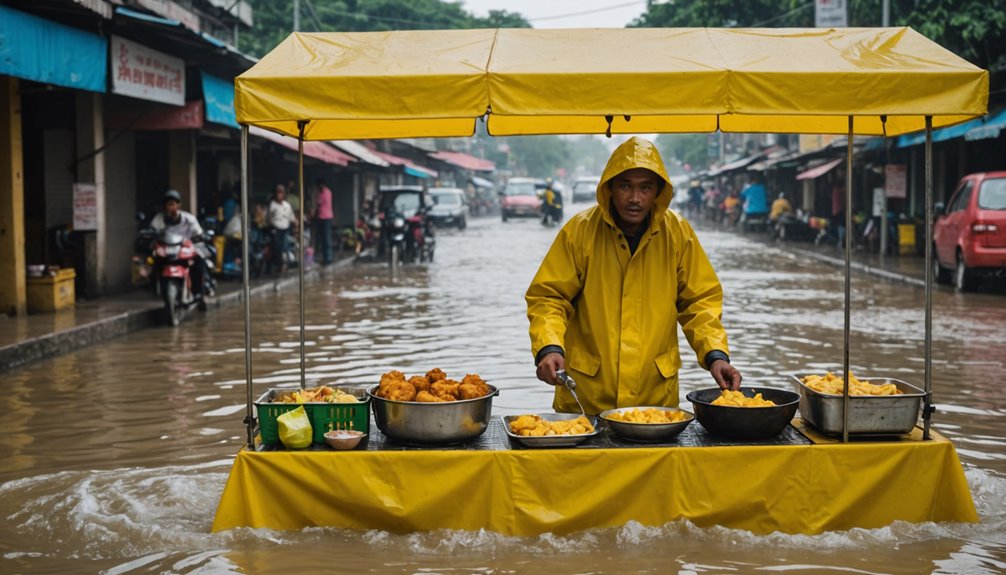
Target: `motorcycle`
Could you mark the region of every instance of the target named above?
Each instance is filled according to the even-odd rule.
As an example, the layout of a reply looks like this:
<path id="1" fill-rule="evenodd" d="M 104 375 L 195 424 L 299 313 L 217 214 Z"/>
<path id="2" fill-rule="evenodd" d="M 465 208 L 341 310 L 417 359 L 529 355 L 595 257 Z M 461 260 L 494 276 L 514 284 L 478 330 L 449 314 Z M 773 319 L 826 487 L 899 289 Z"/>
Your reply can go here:
<path id="1" fill-rule="evenodd" d="M 192 266 L 196 264 L 196 248 L 192 242 L 178 234 L 168 232 L 160 235 L 153 243 L 153 253 L 149 262 L 158 273 L 154 283 L 163 299 L 166 318 L 171 326 L 178 326 L 185 310 L 197 301 L 192 291 L 190 272 Z"/>
<path id="2" fill-rule="evenodd" d="M 422 209 L 414 215 L 406 219 L 408 230 L 406 246 L 406 262 L 433 262 L 436 239 L 432 221 Z"/>

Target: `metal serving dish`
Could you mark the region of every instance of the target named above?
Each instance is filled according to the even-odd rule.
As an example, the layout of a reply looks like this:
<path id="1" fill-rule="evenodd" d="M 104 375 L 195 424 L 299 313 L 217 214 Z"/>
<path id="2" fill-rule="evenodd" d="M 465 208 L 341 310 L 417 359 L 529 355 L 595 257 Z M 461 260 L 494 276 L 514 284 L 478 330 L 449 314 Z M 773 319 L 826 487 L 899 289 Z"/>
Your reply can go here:
<path id="1" fill-rule="evenodd" d="M 635 441 L 653 442 L 666 441 L 674 438 L 686 428 L 695 418 L 693 414 L 679 408 L 658 406 L 643 406 L 641 407 L 627 407 L 611 409 L 601 412 L 598 417 L 604 421 L 607 427 L 620 437 Z M 611 419 L 612 415 L 634 410 L 645 411 L 651 409 L 673 412 L 681 412 L 686 415 L 686 419 L 680 422 L 668 423 L 635 423 Z"/>
<path id="2" fill-rule="evenodd" d="M 405 443 L 432 445 L 456 444 L 473 439 L 483 434 L 487 428 L 491 413 L 492 399 L 500 392 L 495 386 L 489 385 L 490 393 L 479 398 L 449 402 L 409 402 L 388 400 L 376 395 L 379 386 L 374 386 L 366 391 L 370 398 L 377 427 L 388 437 Z"/>
<path id="3" fill-rule="evenodd" d="M 901 435 L 911 432 L 918 420 L 921 403 L 925 395 L 923 390 L 900 380 L 882 377 L 864 377 L 859 380 L 879 385 L 894 384 L 903 394 L 888 396 L 849 396 L 849 435 Z M 809 388 L 801 379 L 809 374 L 790 376 L 800 394 L 800 411 L 802 419 L 825 434 L 842 435 L 844 405 L 844 397 L 840 395 L 824 394 Z"/>
<path id="4" fill-rule="evenodd" d="M 770 407 L 743 407 L 712 405 L 713 401 L 722 394 L 719 387 L 692 391 L 685 398 L 692 403 L 696 419 L 709 433 L 729 437 L 751 439 L 772 437 L 780 434 L 790 422 L 796 413 L 800 400 L 800 394 L 786 390 L 762 387 L 746 387 L 739 390 L 749 398 L 760 392 L 764 399 L 773 401 L 777 405 Z"/>
<path id="5" fill-rule="evenodd" d="M 594 427 L 595 431 L 587 434 L 543 436 L 523 436 L 513 433 L 510 428 L 510 423 L 520 416 L 505 416 L 502 420 L 505 431 L 509 437 L 525 447 L 573 447 L 600 433 L 598 417 L 587 415 L 586 417 Z M 541 413 L 536 415 L 547 421 L 557 421 L 572 420 L 582 416 L 578 414 L 556 413 Z"/>

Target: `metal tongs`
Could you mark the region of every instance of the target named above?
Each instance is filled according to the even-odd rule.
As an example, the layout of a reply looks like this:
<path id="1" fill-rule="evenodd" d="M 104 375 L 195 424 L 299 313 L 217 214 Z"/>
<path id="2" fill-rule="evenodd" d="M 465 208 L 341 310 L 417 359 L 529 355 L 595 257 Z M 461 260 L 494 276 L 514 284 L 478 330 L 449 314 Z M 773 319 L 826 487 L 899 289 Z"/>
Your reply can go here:
<path id="1" fill-rule="evenodd" d="M 575 390 L 576 388 L 576 382 L 567 374 L 565 370 L 558 370 L 556 373 L 557 377 L 561 380 L 572 395 L 577 403 L 581 411 L 581 415 L 585 415 L 585 411 L 579 399 Z"/>

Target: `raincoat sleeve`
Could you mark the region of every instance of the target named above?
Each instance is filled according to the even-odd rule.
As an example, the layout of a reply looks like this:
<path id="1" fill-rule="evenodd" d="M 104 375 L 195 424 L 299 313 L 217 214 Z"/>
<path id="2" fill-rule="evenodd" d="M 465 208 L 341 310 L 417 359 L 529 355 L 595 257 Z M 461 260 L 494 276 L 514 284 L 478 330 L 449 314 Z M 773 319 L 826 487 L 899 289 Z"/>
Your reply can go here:
<path id="1" fill-rule="evenodd" d="M 564 342 L 568 321 L 573 311 L 573 301 L 581 293 L 583 272 L 577 258 L 574 245 L 567 226 L 562 229 L 543 260 L 525 295 L 530 323 L 529 331 L 532 345 L 532 355 L 536 356 L 541 349 L 548 345 L 556 345 L 564 348 Z"/>
<path id="2" fill-rule="evenodd" d="M 696 354 L 697 361 L 705 369 L 709 369 L 704 360 L 709 352 L 718 350 L 729 354 L 726 333 L 721 323 L 723 294 L 721 285 L 706 254 L 691 227 L 683 222 L 684 243 L 677 269 L 678 293 L 677 307 L 678 311 L 678 320 L 686 337 Z"/>

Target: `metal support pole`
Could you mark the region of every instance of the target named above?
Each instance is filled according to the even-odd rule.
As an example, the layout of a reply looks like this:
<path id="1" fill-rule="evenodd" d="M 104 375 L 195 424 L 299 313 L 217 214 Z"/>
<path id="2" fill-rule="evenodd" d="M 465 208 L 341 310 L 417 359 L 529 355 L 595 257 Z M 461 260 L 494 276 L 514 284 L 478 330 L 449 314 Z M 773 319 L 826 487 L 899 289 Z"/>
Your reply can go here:
<path id="1" fill-rule="evenodd" d="M 250 210 L 249 195 L 250 180 L 249 169 L 249 154 L 248 143 L 249 129 L 247 125 L 241 125 L 240 145 L 241 153 L 241 205 L 242 243 L 242 267 L 244 314 L 244 338 L 246 383 L 247 397 L 245 422 L 247 427 L 247 439 L 249 449 L 254 449 L 254 434 L 253 393 L 252 360 L 250 291 L 250 269 L 249 248 L 250 238 L 249 215 Z"/>
<path id="2" fill-rule="evenodd" d="M 300 373 L 300 389 L 306 389 L 305 333 L 305 258 L 306 248 L 304 240 L 305 236 L 304 231 L 305 226 L 304 219 L 304 205 L 307 200 L 304 184 L 303 155 L 305 121 L 299 121 L 298 156 L 298 171 L 300 200 L 299 204 L 298 227 L 298 259 L 299 293 Z"/>
<path id="3" fill-rule="evenodd" d="M 925 227 L 926 233 L 925 260 L 925 318 L 924 371 L 925 393 L 923 411 L 923 439 L 929 441 L 932 406 L 932 308 L 933 260 L 932 248 L 933 244 L 932 232 L 933 212 L 932 140 L 932 116 L 926 116 L 925 121 L 926 132 L 925 151 Z"/>
<path id="4" fill-rule="evenodd" d="M 850 115 L 848 123 L 847 157 L 846 161 L 845 220 L 844 312 L 843 349 L 843 415 L 842 438 L 843 444 L 848 442 L 849 409 L 850 331 L 851 285 L 851 253 L 853 233 L 852 226 L 852 198 L 854 117 Z"/>

